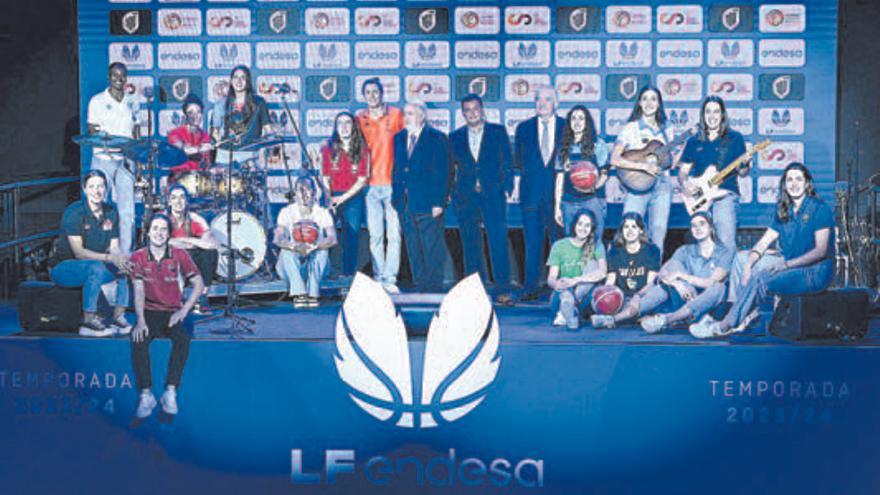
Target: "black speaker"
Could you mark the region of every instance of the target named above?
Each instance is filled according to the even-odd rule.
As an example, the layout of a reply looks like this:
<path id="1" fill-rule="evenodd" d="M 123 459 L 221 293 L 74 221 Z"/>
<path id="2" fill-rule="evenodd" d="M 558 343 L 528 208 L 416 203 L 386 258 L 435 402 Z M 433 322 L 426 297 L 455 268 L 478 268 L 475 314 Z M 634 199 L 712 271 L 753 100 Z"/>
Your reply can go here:
<path id="1" fill-rule="evenodd" d="M 18 293 L 18 309 L 20 326 L 26 331 L 35 332 L 78 332 L 79 327 L 82 320 L 82 290 L 78 288 L 66 288 L 60 287 L 50 282 L 34 281 L 21 282 Z"/>
<path id="2" fill-rule="evenodd" d="M 816 294 L 793 296 L 782 296 L 773 315 L 769 328 L 772 335 L 789 340 L 829 339 L 852 340 L 864 337 L 868 329 L 869 295 L 867 289 L 835 289 Z"/>

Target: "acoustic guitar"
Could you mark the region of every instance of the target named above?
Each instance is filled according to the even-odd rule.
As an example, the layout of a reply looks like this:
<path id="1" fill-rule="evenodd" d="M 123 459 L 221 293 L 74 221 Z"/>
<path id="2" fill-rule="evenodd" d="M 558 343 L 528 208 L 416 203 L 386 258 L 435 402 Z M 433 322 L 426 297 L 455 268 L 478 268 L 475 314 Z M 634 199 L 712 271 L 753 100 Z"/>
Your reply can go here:
<path id="1" fill-rule="evenodd" d="M 644 170 L 617 166 L 617 177 L 626 188 L 637 193 L 643 193 L 649 191 L 655 184 L 659 174 L 672 167 L 672 151 L 696 133 L 695 129 L 691 128 L 678 135 L 667 145 L 658 140 L 653 140 L 641 149 L 630 149 L 623 153 L 623 158 L 630 161 L 658 165 L 661 169 L 658 174 L 652 174 Z"/>
<path id="2" fill-rule="evenodd" d="M 720 185 L 724 182 L 726 178 L 754 154 L 767 148 L 772 142 L 768 139 L 756 145 L 750 150 L 741 155 L 720 171 L 712 164 L 698 177 L 689 178 L 690 190 L 683 191 L 685 207 L 689 215 L 709 209 L 716 198 L 726 195 L 726 191 L 721 189 Z"/>

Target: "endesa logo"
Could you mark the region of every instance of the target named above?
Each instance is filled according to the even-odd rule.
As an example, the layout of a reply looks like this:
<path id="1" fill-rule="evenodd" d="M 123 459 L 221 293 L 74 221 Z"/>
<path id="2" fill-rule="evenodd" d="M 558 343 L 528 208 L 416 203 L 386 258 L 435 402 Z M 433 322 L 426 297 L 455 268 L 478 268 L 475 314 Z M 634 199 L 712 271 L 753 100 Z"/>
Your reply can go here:
<path id="1" fill-rule="evenodd" d="M 355 44 L 355 66 L 358 68 L 373 69 L 396 68 L 400 67 L 400 44 L 396 42 L 360 42 Z"/>
<path id="2" fill-rule="evenodd" d="M 804 39 L 771 39 L 759 41 L 759 65 L 763 67 L 801 67 L 805 65 L 806 59 L 806 48 Z"/>
<path id="3" fill-rule="evenodd" d="M 411 41 L 406 43 L 405 48 L 405 67 L 415 69 L 441 69 L 448 68 L 450 64 L 450 46 L 448 41 L 425 41 Z"/>
<path id="4" fill-rule="evenodd" d="M 261 42 L 256 44 L 256 64 L 259 69 L 296 69 L 300 67 L 301 63 L 301 48 L 299 43 L 293 42 Z"/>
<path id="5" fill-rule="evenodd" d="M 332 134 L 334 122 L 336 115 L 341 112 L 346 111 L 343 107 L 336 109 L 314 109 L 306 111 L 306 123 L 307 135 L 315 137 L 328 137 Z"/>
<path id="6" fill-rule="evenodd" d="M 401 93 L 400 78 L 396 75 L 389 74 L 381 75 L 374 75 L 364 75 L 356 76 L 355 81 L 355 89 L 356 101 L 363 103 L 365 101 L 361 91 L 364 81 L 372 77 L 378 77 L 384 89 L 384 94 L 383 101 L 390 103 L 401 101 Z"/>
<path id="7" fill-rule="evenodd" d="M 296 76 L 267 75 L 257 76 L 255 83 L 255 89 L 258 95 L 262 97 L 269 103 L 278 103 L 282 101 L 282 96 L 286 97 L 287 101 L 295 102 L 300 100 L 301 90 L 301 82 L 300 78 Z"/>
<path id="8" fill-rule="evenodd" d="M 165 103 L 178 103 L 182 102 L 190 95 L 201 97 L 203 93 L 202 80 L 200 77 L 190 76 L 161 76 L 159 80 L 160 91 L 159 96 L 159 101 Z"/>
<path id="9" fill-rule="evenodd" d="M 530 102 L 534 100 L 534 92 L 536 87 L 550 84 L 550 79 L 549 75 L 541 74 L 514 74 L 505 77 L 505 97 L 507 101 L 522 102 Z"/>
<path id="10" fill-rule="evenodd" d="M 752 5 L 717 5 L 710 7 L 709 14 L 709 31 L 714 32 L 731 33 L 750 32 L 754 30 L 753 9 Z"/>
<path id="11" fill-rule="evenodd" d="M 676 5 L 674 6 L 658 6 L 657 11 L 657 31 L 661 33 L 697 33 L 702 32 L 703 20 L 703 10 L 701 6 L 697 5 Z"/>
<path id="12" fill-rule="evenodd" d="M 110 28 L 111 35 L 134 36 L 148 35 L 152 34 L 152 12 L 149 10 L 111 10 L 109 14 Z"/>
<path id="13" fill-rule="evenodd" d="M 160 36 L 200 36 L 202 33 L 202 14 L 200 9 L 160 9 L 158 12 L 158 32 Z"/>
<path id="14" fill-rule="evenodd" d="M 516 7 L 506 7 L 504 14 L 505 32 L 512 34 L 545 34 L 550 32 L 550 8 L 542 6 L 516 6 Z"/>
<path id="15" fill-rule="evenodd" d="M 472 93 L 477 95 L 487 102 L 497 102 L 500 98 L 500 83 L 498 75 L 491 75 L 483 74 L 479 75 L 456 76 L 456 100 L 461 101 L 465 95 Z"/>
<path id="16" fill-rule="evenodd" d="M 799 162 L 804 163 L 804 142 L 788 142 L 774 141 L 770 146 L 759 153 L 758 158 L 758 167 L 762 169 L 775 170 L 783 170 L 790 162 Z"/>
<path id="17" fill-rule="evenodd" d="M 804 132 L 804 110 L 801 108 L 763 108 L 758 110 L 758 123 L 759 133 L 766 135 L 785 136 L 802 135 Z"/>
<path id="18" fill-rule="evenodd" d="M 561 40 L 556 42 L 555 47 L 555 66 L 562 68 L 595 68 L 600 67 L 602 58 L 601 53 L 601 42 L 593 40 L 578 41 L 570 40 Z"/>
<path id="19" fill-rule="evenodd" d="M 662 40 L 657 42 L 657 65 L 661 67 L 700 67 L 703 63 L 703 46 L 701 40 Z"/>
<path id="20" fill-rule="evenodd" d="M 556 30 L 561 34 L 595 33 L 600 31 L 600 21 L 601 13 L 598 7 L 588 6 L 582 6 L 578 7 L 561 7 L 556 10 Z"/>
<path id="21" fill-rule="evenodd" d="M 449 449 L 447 456 L 437 456 L 425 459 L 414 456 L 374 456 L 359 464 L 355 450 L 326 450 L 323 454 L 323 465 L 318 472 L 307 472 L 304 468 L 304 452 L 300 449 L 291 449 L 291 479 L 294 484 L 332 484 L 350 477 L 364 479 L 373 485 L 392 486 L 397 479 L 410 485 L 414 479 L 419 486 L 457 487 L 513 487 L 540 488 L 544 486 L 544 460 L 528 458 L 517 461 L 499 457 L 490 461 L 472 457 L 460 459 L 456 449 Z"/>
<path id="22" fill-rule="evenodd" d="M 455 32 L 458 34 L 498 34 L 500 31 L 500 9 L 497 7 L 459 7 L 454 10 L 455 22 Z"/>
<path id="23" fill-rule="evenodd" d="M 202 47 L 200 43 L 159 43 L 158 48 L 158 65 L 160 69 L 181 69 L 194 70 L 201 69 L 203 64 Z"/>
<path id="24" fill-rule="evenodd" d="M 754 131 L 754 118 L 752 108 L 735 108 L 727 107 L 730 127 L 744 135 L 751 135 Z"/>
<path id="25" fill-rule="evenodd" d="M 606 43 L 606 65 L 611 68 L 650 67 L 652 58 L 652 43 L 648 40 L 611 40 Z"/>
<path id="26" fill-rule="evenodd" d="M 701 75 L 697 74 L 659 74 L 657 77 L 657 84 L 661 92 L 664 101 L 700 101 L 702 98 L 703 88 Z"/>
<path id="27" fill-rule="evenodd" d="M 556 76 L 555 85 L 560 102 L 595 102 L 600 100 L 601 94 L 601 77 L 597 74 L 560 74 Z"/>
<path id="28" fill-rule="evenodd" d="M 305 14 L 306 33 L 310 35 L 349 35 L 350 13 L 349 9 L 343 8 L 307 8 Z"/>
<path id="29" fill-rule="evenodd" d="M 125 64 L 129 71 L 136 70 L 149 70 L 153 69 L 153 46 L 149 43 L 111 43 L 108 47 L 109 63 L 121 62 Z"/>
<path id="30" fill-rule="evenodd" d="M 446 8 L 407 8 L 405 12 L 405 30 L 407 34 L 425 34 L 430 35 L 445 34 L 449 32 L 449 10 Z"/>
<path id="31" fill-rule="evenodd" d="M 754 97 L 754 79 L 752 74 L 710 74 L 707 78 L 708 94 L 718 96 L 727 101 L 751 101 Z"/>
<path id="32" fill-rule="evenodd" d="M 610 33 L 649 33 L 652 29 L 652 16 L 651 7 L 645 6 L 610 6 L 606 8 L 606 31 Z"/>
<path id="33" fill-rule="evenodd" d="M 311 69 L 334 69 L 349 68 L 351 64 L 349 43 L 344 42 L 311 42 L 306 44 L 306 68 Z"/>
<path id="34" fill-rule="evenodd" d="M 355 33 L 366 35 L 395 35 L 399 33 L 400 29 L 400 14 L 399 9 L 393 8 L 357 8 L 355 11 Z"/>
<path id="35" fill-rule="evenodd" d="M 249 43 L 245 42 L 213 42 L 207 44 L 208 69 L 216 70 L 219 69 L 230 69 L 236 66 L 241 65 L 251 66 L 251 48 Z"/>
<path id="36" fill-rule="evenodd" d="M 720 68 L 737 68 L 752 67 L 754 64 L 754 43 L 752 40 L 740 39 L 727 39 L 723 40 L 708 40 L 708 58 L 707 63 L 709 67 Z"/>
<path id="37" fill-rule="evenodd" d="M 405 78 L 406 100 L 417 99 L 426 102 L 446 102 L 450 100 L 451 94 L 450 81 L 449 76 L 443 75 L 412 75 Z"/>
<path id="38" fill-rule="evenodd" d="M 501 59 L 501 52 L 499 43 L 496 41 L 459 41 L 455 43 L 455 66 L 461 68 L 499 68 Z"/>
<path id="39" fill-rule="evenodd" d="M 758 190 L 758 202 L 765 204 L 772 204 L 776 203 L 778 199 L 780 176 L 760 176 L 757 178 Z"/>
<path id="40" fill-rule="evenodd" d="M 306 100 L 310 102 L 317 102 L 321 103 L 334 102 L 346 102 L 350 100 L 351 86 L 351 81 L 349 76 L 308 76 L 306 79 Z"/>
<path id="41" fill-rule="evenodd" d="M 805 91 L 805 82 L 803 74 L 762 74 L 760 77 L 760 100 L 779 100 L 784 101 L 803 100 Z"/>
<path id="42" fill-rule="evenodd" d="M 806 9 L 805 5 L 790 4 L 768 5 L 762 5 L 759 10 L 759 29 L 761 32 L 778 33 L 800 33 L 805 31 L 806 25 Z"/>
<path id="43" fill-rule="evenodd" d="M 545 68 L 550 66 L 550 41 L 532 40 L 526 41 L 508 41 L 505 45 L 505 62 L 507 67 L 512 68 Z"/>
<path id="44" fill-rule="evenodd" d="M 632 110 L 631 108 L 610 108 L 605 111 L 605 124 L 606 134 L 610 136 L 617 136 L 628 121 L 629 116 Z"/>
<path id="45" fill-rule="evenodd" d="M 451 126 L 450 111 L 443 109 L 429 109 L 427 113 L 427 121 L 429 125 L 447 134 L 451 131 Z"/>
<path id="46" fill-rule="evenodd" d="M 267 36 L 295 35 L 300 33 L 300 23 L 297 9 L 273 9 L 271 10 L 259 10 L 257 14 L 257 34 Z"/>
<path id="47" fill-rule="evenodd" d="M 207 33 L 212 36 L 246 36 L 250 34 L 251 18 L 249 9 L 209 9 L 206 14 L 207 18 Z"/>

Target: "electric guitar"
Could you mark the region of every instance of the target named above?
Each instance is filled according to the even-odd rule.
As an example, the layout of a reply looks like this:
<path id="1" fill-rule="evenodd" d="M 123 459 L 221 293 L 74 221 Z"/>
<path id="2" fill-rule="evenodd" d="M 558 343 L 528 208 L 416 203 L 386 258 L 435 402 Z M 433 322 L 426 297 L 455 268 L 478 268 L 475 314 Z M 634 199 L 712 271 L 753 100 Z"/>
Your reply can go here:
<path id="1" fill-rule="evenodd" d="M 672 166 L 672 150 L 684 143 L 696 133 L 695 129 L 691 128 L 678 135 L 669 143 L 664 145 L 660 140 L 653 140 L 641 149 L 631 149 L 623 153 L 622 157 L 627 160 L 658 165 L 662 170 L 655 175 L 644 170 L 617 166 L 617 176 L 620 182 L 628 189 L 637 193 L 644 193 L 651 189 L 656 182 L 658 175 Z"/>
<path id="2" fill-rule="evenodd" d="M 741 155 L 720 171 L 713 165 L 710 165 L 700 177 L 689 178 L 690 188 L 686 188 L 683 192 L 685 207 L 689 215 L 709 209 L 716 198 L 726 195 L 726 191 L 722 190 L 720 186 L 726 178 L 754 154 L 767 148 L 772 142 L 768 139 L 756 145 L 750 150 Z"/>

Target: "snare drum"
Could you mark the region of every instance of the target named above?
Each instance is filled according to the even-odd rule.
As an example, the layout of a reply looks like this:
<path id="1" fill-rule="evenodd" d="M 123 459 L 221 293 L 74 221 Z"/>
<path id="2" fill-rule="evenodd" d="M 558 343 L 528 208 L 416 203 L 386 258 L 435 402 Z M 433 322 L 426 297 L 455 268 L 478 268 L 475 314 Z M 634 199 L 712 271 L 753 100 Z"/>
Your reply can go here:
<path id="1" fill-rule="evenodd" d="M 231 246 L 239 251 L 243 258 L 236 256 L 235 263 L 235 280 L 241 280 L 251 276 L 257 272 L 265 259 L 267 251 L 267 234 L 257 218 L 250 214 L 240 211 L 232 211 L 232 239 Z M 212 220 L 210 226 L 213 235 L 221 245 L 219 251 L 220 255 L 216 273 L 218 277 L 228 281 L 230 271 L 228 265 L 227 250 L 223 245 L 230 245 L 227 241 L 227 213 L 221 213 Z"/>

